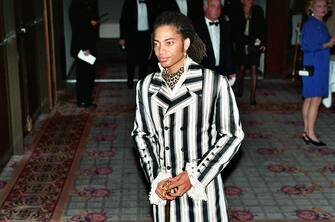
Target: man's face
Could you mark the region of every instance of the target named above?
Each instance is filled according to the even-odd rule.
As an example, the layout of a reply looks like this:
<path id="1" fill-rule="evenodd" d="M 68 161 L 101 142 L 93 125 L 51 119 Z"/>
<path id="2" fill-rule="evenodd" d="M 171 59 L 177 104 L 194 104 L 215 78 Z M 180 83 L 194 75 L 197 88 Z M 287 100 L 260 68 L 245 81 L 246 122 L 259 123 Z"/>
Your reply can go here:
<path id="1" fill-rule="evenodd" d="M 252 7 L 252 6 L 254 2 L 254 0 L 241 0 L 241 1 L 243 5 L 244 6 L 249 8 Z"/>
<path id="2" fill-rule="evenodd" d="M 170 25 L 164 25 L 158 27 L 154 32 L 154 50 L 160 64 L 170 72 L 170 73 L 174 73 L 180 69 L 184 64 L 185 53 L 189 45 L 189 39 L 184 40 L 181 34 L 177 32 L 177 27 Z"/>
<path id="3" fill-rule="evenodd" d="M 207 5 L 204 5 L 204 13 L 205 15 L 208 19 L 213 21 L 218 19 L 220 17 L 221 13 L 221 4 L 220 0 L 208 0 L 208 1 Z"/>

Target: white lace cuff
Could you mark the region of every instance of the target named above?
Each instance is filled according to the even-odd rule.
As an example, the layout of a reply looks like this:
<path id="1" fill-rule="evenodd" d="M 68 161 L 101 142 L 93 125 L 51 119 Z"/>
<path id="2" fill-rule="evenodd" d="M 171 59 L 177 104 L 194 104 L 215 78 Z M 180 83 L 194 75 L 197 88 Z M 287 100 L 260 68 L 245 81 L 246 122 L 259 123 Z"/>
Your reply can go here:
<path id="1" fill-rule="evenodd" d="M 150 190 L 149 196 L 150 204 L 158 205 L 163 206 L 167 205 L 166 204 L 166 200 L 162 200 L 156 193 L 155 191 L 159 182 L 170 177 L 170 175 L 162 172 L 160 172 L 156 178 L 153 181 L 151 185 L 151 192 Z"/>
<path id="2" fill-rule="evenodd" d="M 188 174 L 190 181 L 192 185 L 191 189 L 186 194 L 194 200 L 202 200 L 207 201 L 207 195 L 205 189 L 205 187 L 197 180 L 196 175 L 196 171 L 197 167 L 196 163 L 187 163 L 186 166 L 186 170 Z"/>

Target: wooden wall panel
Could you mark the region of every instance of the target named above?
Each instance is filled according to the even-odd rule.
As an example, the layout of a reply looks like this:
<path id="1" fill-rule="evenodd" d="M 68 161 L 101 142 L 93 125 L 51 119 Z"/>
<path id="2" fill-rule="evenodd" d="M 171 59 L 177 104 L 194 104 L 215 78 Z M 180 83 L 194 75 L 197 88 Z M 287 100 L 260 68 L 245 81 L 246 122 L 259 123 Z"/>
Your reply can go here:
<path id="1" fill-rule="evenodd" d="M 21 95 L 22 99 L 22 117 L 23 125 L 26 126 L 24 133 L 28 133 L 31 128 L 32 124 L 36 119 L 40 113 L 49 111 L 48 84 L 48 71 L 47 64 L 46 45 L 44 23 L 44 0 L 33 0 L 29 1 L 21 0 L 15 0 L 16 24 L 18 32 L 17 35 L 18 49 L 20 69 Z"/>
<path id="2" fill-rule="evenodd" d="M 6 68 L 7 67 L 6 56 L 5 50 L 6 46 L 3 41 L 6 35 L 4 28 L 4 20 L 3 13 L 0 13 L 0 44 L 3 43 L 0 46 L 0 108 L 0 164 L 0 171 L 2 167 L 7 162 L 9 158 L 9 154 L 12 152 L 11 147 L 10 128 L 8 103 L 7 78 L 8 74 Z M 0 9 L 2 9 L 2 2 L 0 2 Z"/>
<path id="3" fill-rule="evenodd" d="M 272 0 L 267 2 L 267 46 L 265 68 L 265 72 L 267 77 L 276 76 L 287 76 L 288 72 L 288 59 L 289 35 L 290 31 L 289 12 L 289 0 Z"/>

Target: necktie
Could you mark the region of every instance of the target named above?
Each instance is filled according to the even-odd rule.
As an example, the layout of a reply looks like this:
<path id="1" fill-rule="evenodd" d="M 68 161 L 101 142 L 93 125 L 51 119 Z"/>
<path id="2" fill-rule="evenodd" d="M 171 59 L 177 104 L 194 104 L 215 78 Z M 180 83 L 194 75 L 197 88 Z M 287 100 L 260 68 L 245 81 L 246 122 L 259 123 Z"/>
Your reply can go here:
<path id="1" fill-rule="evenodd" d="M 146 3 L 146 0 L 139 0 L 139 3 Z"/>
<path id="2" fill-rule="evenodd" d="M 219 24 L 219 22 L 217 21 L 215 22 L 209 22 L 209 25 L 212 26 L 213 25 L 218 26 Z"/>

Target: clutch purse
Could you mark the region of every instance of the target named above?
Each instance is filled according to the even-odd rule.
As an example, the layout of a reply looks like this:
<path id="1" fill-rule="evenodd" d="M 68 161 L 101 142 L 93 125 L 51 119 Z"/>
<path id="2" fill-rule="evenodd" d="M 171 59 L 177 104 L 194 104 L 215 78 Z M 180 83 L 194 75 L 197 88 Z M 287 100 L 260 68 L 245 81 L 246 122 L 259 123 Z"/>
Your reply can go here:
<path id="1" fill-rule="evenodd" d="M 299 71 L 299 73 L 298 71 L 299 76 L 313 76 L 314 74 L 314 66 L 303 66 Z"/>

